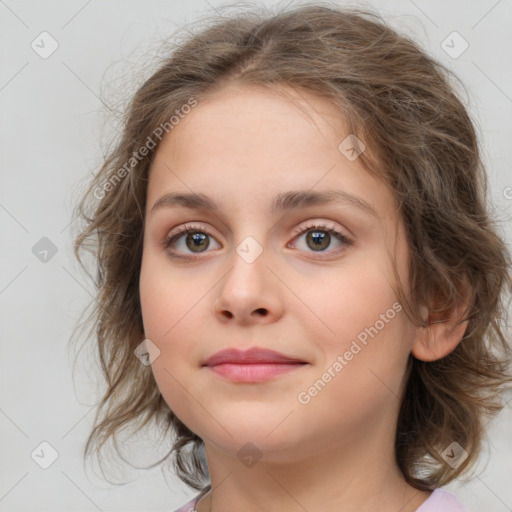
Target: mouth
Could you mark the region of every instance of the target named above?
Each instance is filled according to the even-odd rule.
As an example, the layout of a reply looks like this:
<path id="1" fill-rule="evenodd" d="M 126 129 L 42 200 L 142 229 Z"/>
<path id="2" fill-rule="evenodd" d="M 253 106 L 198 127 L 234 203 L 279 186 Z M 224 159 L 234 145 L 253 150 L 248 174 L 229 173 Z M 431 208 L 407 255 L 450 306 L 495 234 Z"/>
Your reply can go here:
<path id="1" fill-rule="evenodd" d="M 236 349 L 228 349 L 217 353 L 205 361 L 203 365 L 209 369 L 215 374 L 233 382 L 261 382 L 281 376 L 300 369 L 306 366 L 310 366 L 308 362 L 270 350 L 256 347 L 247 351 L 243 351 Z"/>
<path id="2" fill-rule="evenodd" d="M 215 373 L 231 381 L 238 382 L 261 382 L 286 374 L 304 367 L 309 363 L 257 363 L 243 364 L 225 363 L 208 367 Z"/>

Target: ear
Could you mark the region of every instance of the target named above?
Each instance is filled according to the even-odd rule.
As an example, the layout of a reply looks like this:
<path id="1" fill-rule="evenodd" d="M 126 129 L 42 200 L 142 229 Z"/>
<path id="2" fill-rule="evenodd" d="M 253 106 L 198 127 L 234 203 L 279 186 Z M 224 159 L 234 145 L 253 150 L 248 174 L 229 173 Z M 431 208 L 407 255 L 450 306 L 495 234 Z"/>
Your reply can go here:
<path id="1" fill-rule="evenodd" d="M 433 313 L 428 310 L 425 306 L 422 306 L 422 314 L 424 319 L 426 316 L 426 325 L 423 327 L 417 327 L 416 336 L 412 343 L 411 352 L 413 356 L 422 361 L 432 361 L 440 359 L 451 353 L 462 339 L 468 326 L 469 320 L 464 320 L 467 314 L 467 310 L 472 291 L 466 281 L 463 287 L 462 299 L 450 310 L 442 313 L 437 312 Z"/>

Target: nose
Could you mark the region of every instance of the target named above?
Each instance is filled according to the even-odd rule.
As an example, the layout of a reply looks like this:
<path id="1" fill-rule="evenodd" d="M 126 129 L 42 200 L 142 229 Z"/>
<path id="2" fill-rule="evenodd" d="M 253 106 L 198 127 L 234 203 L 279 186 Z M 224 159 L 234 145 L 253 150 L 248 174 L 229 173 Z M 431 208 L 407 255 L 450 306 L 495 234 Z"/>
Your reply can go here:
<path id="1" fill-rule="evenodd" d="M 269 267 L 269 262 L 264 250 L 256 259 L 246 258 L 243 252 L 233 251 L 232 258 L 228 260 L 229 269 L 217 288 L 217 294 L 214 305 L 214 314 L 223 323 L 231 322 L 241 325 L 249 325 L 253 323 L 273 323 L 283 315 L 283 302 L 282 297 L 283 289 L 282 282 L 277 275 L 276 270 Z"/>

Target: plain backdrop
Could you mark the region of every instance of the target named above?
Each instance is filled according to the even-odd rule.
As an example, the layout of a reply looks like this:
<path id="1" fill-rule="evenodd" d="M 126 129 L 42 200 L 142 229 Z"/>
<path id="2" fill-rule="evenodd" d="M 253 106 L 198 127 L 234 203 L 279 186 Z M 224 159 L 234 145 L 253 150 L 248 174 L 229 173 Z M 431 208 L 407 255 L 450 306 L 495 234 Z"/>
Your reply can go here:
<path id="1" fill-rule="evenodd" d="M 106 99 L 129 93 L 148 64 L 156 41 L 225 4 L 220 0 L 155 1 L 129 0 L 18 1 L 0 0 L 0 216 L 1 242 L 0 279 L 1 352 L 0 363 L 0 511 L 172 511 L 196 494 L 171 474 L 160 469 L 126 471 L 127 485 L 111 485 L 83 468 L 82 450 L 93 419 L 99 381 L 85 359 L 75 369 L 68 349 L 71 332 L 84 306 L 91 301 L 92 286 L 75 261 L 72 252 L 72 212 L 81 188 L 100 166 L 105 135 L 112 129 L 105 120 L 112 107 Z M 510 242 L 512 187 L 510 142 L 512 138 L 512 0 L 449 1 L 445 0 L 376 0 L 356 5 L 378 9 L 397 29 L 416 38 L 426 50 L 453 69 L 464 84 L 470 109 L 483 141 L 493 206 L 501 222 L 502 232 Z M 477 474 L 473 479 L 448 486 L 472 512 L 512 511 L 512 412 L 510 403 L 489 427 L 489 446 L 479 461 Z M 149 435 L 133 455 L 148 463 L 152 461 Z M 449 35 L 453 39 L 451 56 L 442 45 Z"/>

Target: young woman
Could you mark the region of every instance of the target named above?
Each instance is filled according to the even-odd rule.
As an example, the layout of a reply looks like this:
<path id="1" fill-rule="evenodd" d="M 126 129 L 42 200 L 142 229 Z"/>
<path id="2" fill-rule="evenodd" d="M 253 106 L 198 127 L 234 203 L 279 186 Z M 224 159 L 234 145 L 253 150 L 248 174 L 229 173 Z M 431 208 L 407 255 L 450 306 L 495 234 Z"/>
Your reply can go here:
<path id="1" fill-rule="evenodd" d="M 98 304 L 93 316 L 99 352 L 108 385 L 85 453 L 97 450 L 126 424 L 155 422 L 175 437 L 172 451 L 178 476 L 200 493 L 179 511 L 340 511 L 421 512 L 466 510 L 454 495 L 441 487 L 468 472 L 478 455 L 488 416 L 500 410 L 500 389 L 510 380 L 510 348 L 504 335 L 502 298 L 510 286 L 509 255 L 487 212 L 484 171 L 472 121 L 450 82 L 450 72 L 372 13 L 313 3 L 270 14 L 251 12 L 216 20 L 184 41 L 135 94 L 128 111 L 122 137 L 91 184 L 80 210 L 89 223 L 76 241 L 76 252 L 90 239 L 96 242 Z"/>

